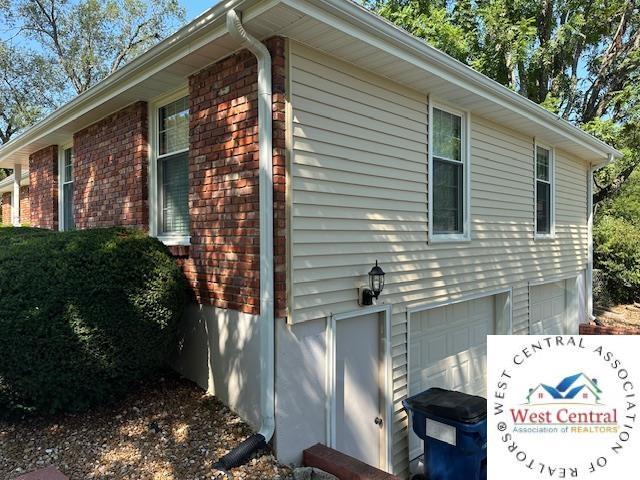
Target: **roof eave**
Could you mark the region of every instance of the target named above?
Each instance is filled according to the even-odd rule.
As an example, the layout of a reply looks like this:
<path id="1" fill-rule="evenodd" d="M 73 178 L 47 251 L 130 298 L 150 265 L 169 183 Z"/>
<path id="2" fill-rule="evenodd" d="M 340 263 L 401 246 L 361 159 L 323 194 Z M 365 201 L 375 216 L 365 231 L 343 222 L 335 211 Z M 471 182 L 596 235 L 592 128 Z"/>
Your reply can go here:
<path id="1" fill-rule="evenodd" d="M 609 161 L 610 155 L 614 158 L 623 157 L 622 153 L 571 123 L 546 110 L 539 105 L 455 59 L 379 16 L 371 14 L 367 9 L 352 1 L 334 0 L 310 0 L 316 3 L 320 3 L 329 8 L 335 14 L 350 22 L 357 21 L 361 26 L 382 36 L 387 37 L 387 41 L 402 45 L 421 56 L 440 68 L 468 81 L 470 89 L 480 89 L 499 104 L 505 103 L 513 110 L 534 117 L 545 125 L 560 129 L 566 137 L 582 145 L 605 158 Z M 294 7 L 298 0 L 282 0 L 282 2 Z"/>
<path id="2" fill-rule="evenodd" d="M 232 8 L 244 8 L 246 4 L 252 3 L 256 0 L 229 0 L 219 3 L 148 50 L 86 91 L 71 100 L 51 113 L 46 117 L 0 147 L 0 164 L 8 160 L 11 154 L 44 136 L 66 116 L 74 115 L 85 107 L 98 102 L 100 98 L 108 96 L 109 91 L 119 87 L 121 83 L 126 83 L 145 70 L 147 66 L 161 62 L 164 57 L 187 45 L 197 36 L 219 23 L 223 25 L 226 11 Z"/>

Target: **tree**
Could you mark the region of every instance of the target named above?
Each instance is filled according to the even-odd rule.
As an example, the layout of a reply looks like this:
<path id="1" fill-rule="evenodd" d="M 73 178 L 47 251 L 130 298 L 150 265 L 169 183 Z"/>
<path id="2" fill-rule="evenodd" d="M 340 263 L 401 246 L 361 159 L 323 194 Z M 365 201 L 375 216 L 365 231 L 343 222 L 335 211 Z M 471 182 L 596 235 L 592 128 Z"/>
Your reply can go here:
<path id="1" fill-rule="evenodd" d="M 600 190 L 593 196 L 596 203 L 616 194 L 640 164 L 640 139 L 636 133 L 640 128 L 640 16 L 636 0 L 610 0 L 606 2 L 589 0 L 364 0 L 364 4 L 405 29 L 560 116 L 579 125 L 624 151 L 626 157 L 599 175 Z"/>
<path id="2" fill-rule="evenodd" d="M 156 0 L 149 2 L 142 0 L 5 0 L 7 4 L 4 10 L 8 23 L 26 39 L 36 42 L 41 49 L 44 57 L 57 65 L 76 94 L 81 94 L 106 76 L 114 72 L 127 62 L 156 43 L 184 19 L 184 10 L 176 0 Z"/>
<path id="3" fill-rule="evenodd" d="M 74 95 L 81 94 L 164 37 L 184 19 L 184 10 L 176 0 L 157 0 L 150 2 L 139 0 L 0 0 L 0 24 L 9 27 L 10 38 L 0 39 L 0 144 L 6 143 L 16 134 L 33 124 Z M 11 172 L 0 168 L 0 180 Z"/>
<path id="4" fill-rule="evenodd" d="M 18 132 L 31 125 L 45 113 L 56 105 L 55 92 L 59 92 L 60 88 L 49 64 L 43 57 L 23 49 L 18 49 L 4 42 L 0 42 L 0 144 L 6 143 Z M 0 168 L 0 180 L 10 174 L 10 170 Z"/>

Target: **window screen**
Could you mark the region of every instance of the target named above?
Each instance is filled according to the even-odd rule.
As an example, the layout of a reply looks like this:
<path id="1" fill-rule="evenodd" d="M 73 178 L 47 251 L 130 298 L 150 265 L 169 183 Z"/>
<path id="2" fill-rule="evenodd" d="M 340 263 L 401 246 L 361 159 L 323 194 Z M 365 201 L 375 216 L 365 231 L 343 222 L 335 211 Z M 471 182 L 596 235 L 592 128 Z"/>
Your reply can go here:
<path id="1" fill-rule="evenodd" d="M 536 149 L 536 233 L 541 234 L 551 234 L 551 204 L 552 200 L 551 195 L 551 183 L 552 179 L 551 170 L 551 155 L 550 150 L 538 146 Z"/>
<path id="2" fill-rule="evenodd" d="M 62 177 L 62 199 L 63 213 L 62 224 L 63 230 L 73 230 L 75 227 L 73 206 L 74 198 L 74 183 L 73 160 L 73 150 L 70 148 L 64 150 L 63 154 Z"/>
<path id="3" fill-rule="evenodd" d="M 160 215 L 161 234 L 179 234 L 183 235 L 189 233 L 188 189 L 188 166 L 189 124 L 188 96 L 159 108 L 159 151 L 158 168 Z"/>
<path id="4" fill-rule="evenodd" d="M 433 232 L 437 234 L 459 234 L 464 233 L 464 168 L 462 138 L 462 118 L 458 115 L 434 108 L 432 123 L 433 132 L 432 139 L 433 164 L 432 181 L 433 193 L 432 197 L 433 203 L 432 210 Z"/>

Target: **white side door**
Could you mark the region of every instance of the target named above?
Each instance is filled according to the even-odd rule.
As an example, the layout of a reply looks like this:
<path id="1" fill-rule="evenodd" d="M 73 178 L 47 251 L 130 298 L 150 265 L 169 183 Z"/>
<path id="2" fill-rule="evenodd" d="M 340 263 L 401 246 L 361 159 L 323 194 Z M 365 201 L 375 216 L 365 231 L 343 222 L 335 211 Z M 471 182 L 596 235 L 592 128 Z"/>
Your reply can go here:
<path id="1" fill-rule="evenodd" d="M 375 467 L 381 467 L 381 449 L 384 430 L 381 423 L 383 408 L 383 384 L 382 380 L 383 367 L 381 342 L 383 329 L 382 315 L 377 312 L 336 321 L 335 337 L 336 344 L 335 355 L 335 449 Z"/>

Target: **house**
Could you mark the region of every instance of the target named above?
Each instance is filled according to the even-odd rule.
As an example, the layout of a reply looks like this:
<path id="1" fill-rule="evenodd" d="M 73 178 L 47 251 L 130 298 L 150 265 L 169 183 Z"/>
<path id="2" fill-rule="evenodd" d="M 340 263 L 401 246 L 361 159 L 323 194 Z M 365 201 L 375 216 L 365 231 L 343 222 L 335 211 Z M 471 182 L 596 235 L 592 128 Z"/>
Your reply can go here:
<path id="1" fill-rule="evenodd" d="M 420 445 L 409 429 L 401 400 L 432 385 L 485 394 L 486 334 L 573 333 L 591 313 L 591 178 L 593 172 L 621 153 L 348 0 L 230 0 L 215 7 L 0 149 L 0 167 L 15 168 L 16 177 L 29 170 L 30 225 L 54 229 L 79 229 L 122 225 L 147 230 L 167 244 L 184 270 L 196 299 L 186 315 L 176 368 L 230 405 L 257 429 L 264 440 L 272 439 L 279 460 L 299 463 L 302 450 L 320 441 L 397 475 L 407 475 L 409 460 L 420 454 Z M 367 306 L 363 293 L 376 260 L 385 273 L 383 292 Z"/>
<path id="2" fill-rule="evenodd" d="M 581 385 L 574 388 L 565 395 L 564 399 L 571 399 L 574 403 L 597 404 L 599 403 L 600 398 L 599 394 L 594 391 L 590 386 L 586 385 Z"/>
<path id="3" fill-rule="evenodd" d="M 532 389 L 527 397 L 527 402 L 532 405 L 541 404 L 547 404 L 557 400 L 561 400 L 563 398 L 556 388 L 548 386 L 549 385 L 539 384 L 536 388 Z"/>
<path id="4" fill-rule="evenodd" d="M 569 389 L 574 389 L 582 385 L 586 386 L 590 389 L 598 393 L 601 393 L 597 380 L 590 377 L 583 373 L 579 373 L 567 377 L 562 380 L 556 387 L 558 391 L 563 393 L 571 390 Z"/>
<path id="5" fill-rule="evenodd" d="M 15 182 L 13 174 L 0 181 L 0 224 L 6 226 L 11 226 L 28 225 L 30 221 L 29 184 L 29 176 L 28 172 L 22 172 L 18 195 L 15 197 L 19 199 L 20 206 L 17 210 L 13 207 L 12 199 L 14 195 L 13 191 Z M 14 218 L 14 214 L 18 215 Z"/>
<path id="6" fill-rule="evenodd" d="M 528 404 L 569 403 L 578 403 L 595 404 L 599 403 L 601 390 L 598 386 L 597 381 L 587 376 L 583 373 L 579 373 L 566 377 L 555 387 L 544 384 L 540 384 L 535 388 L 530 390 L 527 400 Z"/>

